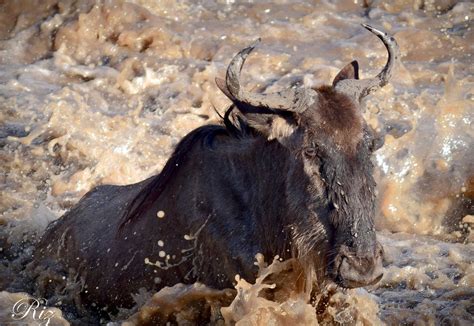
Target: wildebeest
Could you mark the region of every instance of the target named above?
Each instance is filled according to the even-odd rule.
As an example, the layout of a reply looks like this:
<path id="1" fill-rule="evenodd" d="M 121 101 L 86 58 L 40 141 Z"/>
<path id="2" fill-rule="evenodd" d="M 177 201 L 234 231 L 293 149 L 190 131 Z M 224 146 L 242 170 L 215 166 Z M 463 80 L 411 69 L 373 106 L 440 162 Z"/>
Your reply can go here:
<path id="1" fill-rule="evenodd" d="M 224 117 L 224 126 L 208 125 L 195 129 L 182 139 L 160 174 L 138 183 L 125 186 L 100 186 L 87 193 L 74 208 L 48 227 L 34 254 L 32 268 L 41 271 L 45 268 L 53 271 L 46 277 L 36 279 L 46 293 L 59 284 L 72 287 L 61 280 L 67 273 L 79 276 L 76 289 L 82 300 L 102 306 L 129 306 L 133 303 L 131 294 L 142 288 L 154 290 L 181 282 L 188 283 L 198 281 L 217 288 L 231 287 L 236 273 L 251 281 L 256 277 L 255 255 L 261 252 L 268 260 L 277 255 L 284 259 L 295 257 L 309 263 L 307 268 L 323 272 L 318 279 L 327 278 L 346 288 L 365 286 L 376 282 L 382 277 L 382 246 L 377 242 L 374 226 L 374 182 L 371 154 L 375 149 L 375 135 L 363 117 L 361 100 L 371 92 L 387 84 L 399 55 L 396 41 L 385 33 L 364 24 L 364 26 L 382 40 L 388 52 L 388 60 L 382 71 L 374 78 L 359 80 L 358 61 L 353 61 L 341 70 L 331 85 L 314 88 L 297 87 L 270 94 L 253 93 L 244 89 L 240 83 L 240 71 L 253 46 L 243 49 L 232 60 L 228 67 L 225 80 L 216 78 L 217 85 L 233 103 Z"/>

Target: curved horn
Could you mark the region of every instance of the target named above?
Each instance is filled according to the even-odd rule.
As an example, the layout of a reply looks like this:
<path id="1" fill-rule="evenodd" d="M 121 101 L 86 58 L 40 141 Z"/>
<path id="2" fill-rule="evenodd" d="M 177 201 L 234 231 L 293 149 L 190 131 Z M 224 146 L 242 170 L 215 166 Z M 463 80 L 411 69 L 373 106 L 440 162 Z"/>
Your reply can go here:
<path id="1" fill-rule="evenodd" d="M 374 28 L 366 24 L 362 24 L 362 26 L 377 36 L 384 44 L 388 52 L 388 59 L 384 68 L 376 77 L 362 80 L 348 79 L 340 81 L 336 86 L 336 90 L 343 92 L 351 97 L 355 97 L 360 100 L 372 92 L 386 85 L 390 80 L 395 63 L 399 60 L 399 48 L 395 39 L 391 36 L 384 32 Z"/>
<path id="2" fill-rule="evenodd" d="M 246 59 L 260 41 L 259 38 L 256 42 L 242 50 L 233 58 L 228 67 L 226 75 L 226 86 L 232 100 L 244 103 L 256 107 L 261 107 L 271 109 L 275 109 L 296 112 L 302 112 L 315 101 L 316 92 L 302 88 L 292 88 L 279 92 L 267 94 L 252 93 L 243 89 L 240 84 L 240 74 Z"/>

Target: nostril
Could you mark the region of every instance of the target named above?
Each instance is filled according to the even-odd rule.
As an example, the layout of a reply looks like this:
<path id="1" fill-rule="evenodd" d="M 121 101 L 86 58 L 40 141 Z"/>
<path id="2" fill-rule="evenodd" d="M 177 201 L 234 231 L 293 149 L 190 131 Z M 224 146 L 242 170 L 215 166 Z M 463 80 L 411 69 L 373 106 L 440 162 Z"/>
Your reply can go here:
<path id="1" fill-rule="evenodd" d="M 380 273 L 379 276 L 376 277 L 371 284 L 375 284 L 379 282 L 383 277 L 384 274 L 382 273 Z"/>
<path id="2" fill-rule="evenodd" d="M 341 260 L 341 262 L 339 266 L 339 271 L 338 269 L 339 274 L 345 278 L 352 276 L 356 272 L 354 267 L 349 258 L 345 256 L 343 256 Z"/>
<path id="3" fill-rule="evenodd" d="M 384 255 L 384 250 L 382 245 L 381 244 L 377 244 L 375 252 L 376 252 L 376 258 L 377 256 L 379 257 L 383 257 Z"/>

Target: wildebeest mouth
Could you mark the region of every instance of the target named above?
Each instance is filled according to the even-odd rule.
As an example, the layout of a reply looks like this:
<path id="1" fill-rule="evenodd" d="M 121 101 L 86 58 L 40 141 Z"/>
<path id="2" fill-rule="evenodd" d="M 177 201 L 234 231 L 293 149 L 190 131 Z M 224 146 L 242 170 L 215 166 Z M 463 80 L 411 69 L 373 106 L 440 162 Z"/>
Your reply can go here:
<path id="1" fill-rule="evenodd" d="M 345 280 L 339 275 L 336 276 L 336 279 L 333 280 L 338 286 L 343 288 L 350 289 L 369 286 L 377 284 L 383 277 L 383 274 L 380 274 L 380 275 L 371 281 L 368 282 L 352 281 Z"/>

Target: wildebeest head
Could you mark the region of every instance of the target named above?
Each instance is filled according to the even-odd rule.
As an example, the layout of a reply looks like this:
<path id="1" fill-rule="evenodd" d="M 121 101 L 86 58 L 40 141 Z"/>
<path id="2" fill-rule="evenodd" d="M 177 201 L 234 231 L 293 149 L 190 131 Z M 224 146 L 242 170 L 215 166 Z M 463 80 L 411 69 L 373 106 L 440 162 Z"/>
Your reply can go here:
<path id="1" fill-rule="evenodd" d="M 299 257 L 306 256 L 323 251 L 327 267 L 325 271 L 335 282 L 344 287 L 357 287 L 376 283 L 382 276 L 382 246 L 377 242 L 374 227 L 374 192 L 375 184 L 372 174 L 373 166 L 370 159 L 374 146 L 374 136 L 363 118 L 360 101 L 371 92 L 387 84 L 399 55 L 396 41 L 385 33 L 366 25 L 362 25 L 382 40 L 388 51 L 388 60 L 383 70 L 374 78 L 359 80 L 358 64 L 355 60 L 343 68 L 335 78 L 331 86 L 323 86 L 316 89 L 294 88 L 270 94 L 251 93 L 243 89 L 240 84 L 240 74 L 243 64 L 255 45 L 245 48 L 234 57 L 227 70 L 226 80 L 216 79 L 217 85 L 232 101 L 248 124 L 270 139 L 275 139 L 288 148 L 295 158 L 293 165 L 288 168 L 287 195 L 292 206 L 295 220 L 291 222 L 294 249 Z"/>

